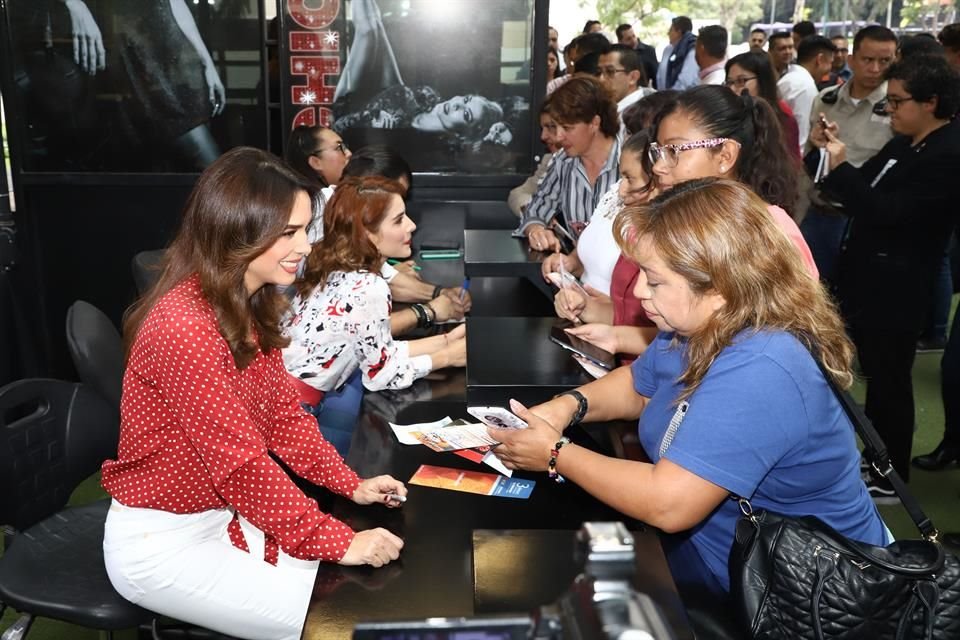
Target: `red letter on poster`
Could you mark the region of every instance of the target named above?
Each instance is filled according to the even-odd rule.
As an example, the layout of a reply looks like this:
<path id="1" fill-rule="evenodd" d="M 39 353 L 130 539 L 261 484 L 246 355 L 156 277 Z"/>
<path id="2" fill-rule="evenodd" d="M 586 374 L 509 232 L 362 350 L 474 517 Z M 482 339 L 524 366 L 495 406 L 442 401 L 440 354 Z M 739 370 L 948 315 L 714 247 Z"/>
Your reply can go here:
<path id="1" fill-rule="evenodd" d="M 306 29 L 321 29 L 331 24 L 338 17 L 340 10 L 340 0 L 319 0 L 318 8 L 308 7 L 309 0 L 288 0 L 287 5 L 288 13 L 295 22 Z"/>

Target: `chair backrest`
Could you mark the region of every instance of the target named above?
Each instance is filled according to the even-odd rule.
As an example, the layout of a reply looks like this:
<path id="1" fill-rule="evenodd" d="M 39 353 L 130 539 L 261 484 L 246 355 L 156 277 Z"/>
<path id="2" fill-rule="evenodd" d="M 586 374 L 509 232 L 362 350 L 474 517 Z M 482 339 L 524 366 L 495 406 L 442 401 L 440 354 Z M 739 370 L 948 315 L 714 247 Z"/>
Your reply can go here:
<path id="1" fill-rule="evenodd" d="M 67 341 L 72 360 L 82 381 L 101 395 L 119 415 L 123 373 L 124 369 L 124 350 L 121 336 L 108 317 L 96 307 L 79 299 L 68 309 L 66 323 Z"/>
<path id="2" fill-rule="evenodd" d="M 0 523 L 22 530 L 62 509 L 76 486 L 98 470 L 103 460 L 115 456 L 118 442 L 118 424 L 109 406 L 101 397 L 83 384 L 58 380 L 33 378 L 13 382 L 0 388 L 0 488 Z"/>
<path id="3" fill-rule="evenodd" d="M 141 251 L 134 255 L 131 266 L 134 281 L 139 295 L 145 294 L 153 285 L 159 277 L 160 273 L 160 268 L 165 252 L 164 250 L 151 250 L 149 251 Z"/>

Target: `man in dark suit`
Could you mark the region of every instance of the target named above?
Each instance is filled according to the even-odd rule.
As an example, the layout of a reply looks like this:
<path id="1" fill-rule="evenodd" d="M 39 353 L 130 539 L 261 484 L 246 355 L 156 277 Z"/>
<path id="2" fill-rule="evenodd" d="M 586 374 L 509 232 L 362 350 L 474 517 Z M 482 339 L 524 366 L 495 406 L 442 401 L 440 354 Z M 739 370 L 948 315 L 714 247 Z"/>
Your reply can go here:
<path id="1" fill-rule="evenodd" d="M 655 49 L 651 46 L 641 42 L 636 35 L 632 26 L 628 24 L 621 24 L 616 29 L 616 35 L 619 43 L 630 47 L 636 50 L 640 58 L 644 71 L 644 76 L 650 82 L 655 83 L 656 73 L 657 75 L 658 62 Z"/>
<path id="2" fill-rule="evenodd" d="M 905 480 L 909 477 L 914 415 L 911 372 L 918 336 L 924 325 L 940 263 L 957 218 L 957 199 L 960 195 L 956 179 L 960 172 L 960 120 L 954 119 L 960 107 L 960 75 L 941 57 L 915 56 L 890 66 L 885 75 L 888 82 L 886 110 L 897 135 L 859 169 L 845 161 L 846 149 L 833 122 L 813 127 L 809 142 L 828 151 L 830 172 L 822 184 L 824 191 L 843 204 L 852 221 L 842 250 L 837 285 L 838 295 L 867 383 L 866 410 L 888 448 L 894 467 Z M 873 497 L 885 500 L 895 496 L 884 478 L 873 478 L 868 486 Z M 815 165 L 820 153 L 816 149 L 807 156 L 808 167 Z"/>

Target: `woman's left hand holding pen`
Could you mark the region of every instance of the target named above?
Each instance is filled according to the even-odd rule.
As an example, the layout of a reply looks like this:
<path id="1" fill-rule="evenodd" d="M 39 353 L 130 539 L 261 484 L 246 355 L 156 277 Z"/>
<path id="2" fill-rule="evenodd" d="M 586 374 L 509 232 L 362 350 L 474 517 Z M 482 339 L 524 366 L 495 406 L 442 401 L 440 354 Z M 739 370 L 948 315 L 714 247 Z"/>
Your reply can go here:
<path id="1" fill-rule="evenodd" d="M 354 492 L 352 498 L 355 503 L 365 505 L 379 503 L 392 508 L 402 506 L 407 494 L 407 489 L 403 483 L 388 475 L 383 475 L 363 480 Z M 402 499 L 396 499 L 397 495 Z"/>

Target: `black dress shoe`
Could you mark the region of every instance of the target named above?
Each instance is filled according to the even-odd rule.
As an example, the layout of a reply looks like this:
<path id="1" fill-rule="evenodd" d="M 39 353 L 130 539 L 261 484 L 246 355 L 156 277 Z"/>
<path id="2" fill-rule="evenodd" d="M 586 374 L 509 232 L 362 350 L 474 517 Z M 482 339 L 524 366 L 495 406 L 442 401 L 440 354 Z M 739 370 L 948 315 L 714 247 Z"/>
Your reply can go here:
<path id="1" fill-rule="evenodd" d="M 912 461 L 913 466 L 923 470 L 934 471 L 943 469 L 960 461 L 960 446 L 942 441 L 931 453 L 914 457 Z"/>
<path id="2" fill-rule="evenodd" d="M 945 545 L 960 549 L 960 532 L 948 532 L 940 535 L 939 540 L 945 544 Z"/>

